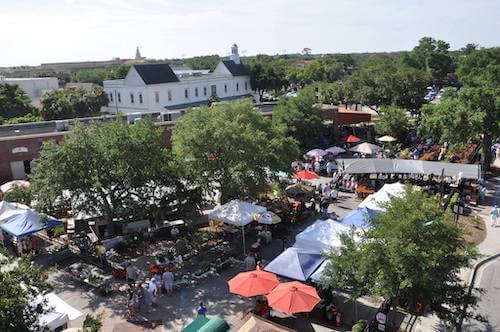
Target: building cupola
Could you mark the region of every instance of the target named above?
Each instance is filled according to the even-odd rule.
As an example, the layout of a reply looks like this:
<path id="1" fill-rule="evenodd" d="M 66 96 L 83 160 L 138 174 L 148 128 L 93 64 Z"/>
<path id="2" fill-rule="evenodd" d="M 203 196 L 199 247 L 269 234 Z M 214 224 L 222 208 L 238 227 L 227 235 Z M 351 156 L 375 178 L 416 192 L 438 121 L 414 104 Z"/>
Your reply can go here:
<path id="1" fill-rule="evenodd" d="M 230 59 L 231 60 L 235 62 L 233 63 L 240 64 L 240 59 L 238 51 L 238 46 L 235 44 L 233 44 L 231 48 L 231 52 Z"/>

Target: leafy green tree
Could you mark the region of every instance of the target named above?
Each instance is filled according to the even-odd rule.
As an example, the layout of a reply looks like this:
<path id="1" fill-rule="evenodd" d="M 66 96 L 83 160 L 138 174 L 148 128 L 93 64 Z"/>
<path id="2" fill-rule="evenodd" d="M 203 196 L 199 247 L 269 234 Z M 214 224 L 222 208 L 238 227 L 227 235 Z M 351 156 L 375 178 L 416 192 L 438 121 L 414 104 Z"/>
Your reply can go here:
<path id="1" fill-rule="evenodd" d="M 23 204 L 29 206 L 31 205 L 32 197 L 32 193 L 30 188 L 29 187 L 27 188 L 19 186 L 15 186 L 15 187 L 8 191 L 7 193 L 3 194 L 3 200 L 10 202 L 14 202 Z"/>
<path id="2" fill-rule="evenodd" d="M 96 86 L 90 91 L 86 91 L 82 89 L 70 90 L 57 90 L 48 92 L 43 95 L 41 99 L 41 105 L 40 114 L 44 120 L 48 120 L 69 119 L 73 118 L 95 116 L 99 114 L 101 107 L 108 105 L 108 98 L 102 87 Z"/>
<path id="3" fill-rule="evenodd" d="M 223 102 L 212 106 L 192 110 L 178 120 L 174 126 L 172 136 L 173 152 L 185 169 L 196 178 L 195 182 L 207 191 L 212 193 L 216 190 L 221 191 L 221 199 L 223 203 L 235 198 L 254 198 L 260 193 L 262 189 L 268 186 L 269 176 L 268 172 L 283 171 L 288 170 L 290 161 L 298 155 L 298 149 L 295 141 L 272 126 L 269 120 L 261 115 L 249 101 L 244 100 L 229 103 Z"/>
<path id="4" fill-rule="evenodd" d="M 8 119 L 27 115 L 35 112 L 35 108 L 33 107 L 29 98 L 25 93 L 18 85 L 6 84 L 0 84 L 0 122 Z"/>
<path id="5" fill-rule="evenodd" d="M 301 149 L 305 149 L 317 147 L 321 142 L 326 130 L 323 118 L 323 112 L 316 99 L 315 87 L 311 86 L 300 91 L 297 97 L 290 98 L 287 100 L 281 99 L 273 113 L 272 121 L 274 126 L 285 132 L 299 142 Z"/>
<path id="6" fill-rule="evenodd" d="M 353 73 L 345 83 L 344 88 L 344 94 L 353 99 L 352 101 L 366 105 L 376 110 L 379 106 L 394 105 L 408 109 L 418 109 L 423 103 L 426 89 L 429 79 L 424 71 L 413 68 L 401 61 L 395 61 L 391 59 L 386 59 L 372 58 L 365 61 L 360 68 Z"/>
<path id="7" fill-rule="evenodd" d="M 188 59 L 187 58 L 186 64 L 191 68 L 195 70 L 200 69 L 207 69 L 214 70 L 220 61 L 220 57 L 217 55 L 210 55 L 208 56 L 198 56 Z"/>
<path id="8" fill-rule="evenodd" d="M 424 37 L 419 40 L 419 44 L 410 52 L 409 56 L 406 60 L 413 66 L 419 69 L 423 69 L 429 73 L 435 81 L 443 80 L 448 73 L 453 72 L 454 68 L 453 60 L 448 50 L 449 50 L 450 45 L 442 40 L 436 40 L 430 37 Z"/>
<path id="9" fill-rule="evenodd" d="M 457 70 L 458 77 L 464 84 L 464 89 L 459 93 L 459 97 L 470 111 L 470 117 L 479 117 L 481 121 L 478 130 L 483 136 L 482 142 L 485 155 L 485 165 L 488 169 L 492 158 L 491 153 L 492 140 L 500 135 L 500 48 L 485 49 L 477 50 L 463 58 Z"/>
<path id="10" fill-rule="evenodd" d="M 424 105 L 421 110 L 420 123 L 418 127 L 421 136 L 431 138 L 436 142 L 445 143 L 443 142 L 456 143 L 466 143 L 469 138 L 477 138 L 481 120 L 480 114 L 470 112 L 470 110 L 459 98 L 450 98 L 442 97 L 440 103 Z"/>
<path id="11" fill-rule="evenodd" d="M 58 144 L 51 141 L 44 144 L 31 177 L 32 189 L 36 197 L 38 208 L 46 212 L 58 211 L 60 206 L 69 206 L 73 214 L 80 213 L 102 215 L 108 221 L 119 215 L 123 217 L 138 217 L 142 218 L 157 214 L 170 203 L 177 199 L 181 203 L 186 197 L 179 197 L 182 193 L 182 187 L 179 181 L 178 169 L 169 154 L 162 146 L 162 132 L 150 122 L 145 120 L 129 126 L 121 120 L 108 122 L 91 124 L 88 128 L 79 125 Z"/>
<path id="12" fill-rule="evenodd" d="M 329 262 L 321 282 L 325 287 L 354 288 L 353 298 L 369 295 L 381 296 L 392 304 L 394 311 L 398 305 L 417 315 L 417 302 L 424 307 L 428 305 L 435 314 L 449 324 L 458 327 L 461 318 L 481 318 L 470 310 L 463 313 L 462 306 L 466 303 L 470 309 L 476 307 L 478 298 L 474 293 L 469 295 L 467 284 L 460 279 L 460 270 L 470 266 L 472 259 L 477 258 L 477 253 L 471 244 L 465 243 L 463 239 L 463 230 L 454 223 L 452 213 L 441 208 L 438 198 L 428 198 L 425 194 L 410 187 L 402 197 L 392 199 L 385 207 L 386 213 L 377 216 L 372 222 L 371 228 L 362 234 L 358 242 L 348 235 L 342 237 L 343 247 L 339 254 L 333 252 L 327 255 Z M 391 320 L 394 329 L 395 314 Z"/>
<path id="13" fill-rule="evenodd" d="M 24 256 L 15 261 L 0 257 L 0 331 L 41 331 L 43 328 L 38 320 L 39 316 L 47 311 L 46 304 L 42 301 L 36 300 L 38 296 L 48 293 L 51 289 L 51 287 L 47 280 L 47 270 L 37 265 L 32 263 L 32 256 Z"/>
<path id="14" fill-rule="evenodd" d="M 104 80 L 122 79 L 125 78 L 131 65 L 120 65 L 118 66 L 111 66 L 106 68 L 86 69 L 78 70 L 71 74 L 70 81 L 72 82 L 87 83 L 91 83 L 96 84 L 102 86 Z"/>
<path id="15" fill-rule="evenodd" d="M 409 130 L 411 126 L 408 118 L 407 111 L 404 109 L 393 106 L 390 106 L 381 108 L 379 115 L 379 120 L 375 124 L 375 129 L 378 135 L 390 135 L 396 137 L 400 142 L 405 141 L 408 135 Z"/>
<path id="16" fill-rule="evenodd" d="M 38 115 L 36 115 L 32 113 L 29 113 L 23 116 L 15 117 L 5 120 L 3 124 L 16 124 L 23 123 L 38 122 L 43 121 L 42 117 Z"/>
<path id="17" fill-rule="evenodd" d="M 288 84 L 286 77 L 288 65 L 287 61 L 281 58 L 264 55 L 258 55 L 250 59 L 247 59 L 244 64 L 250 72 L 251 82 L 252 87 L 259 90 L 279 90 Z"/>
<path id="18" fill-rule="evenodd" d="M 337 105 L 344 104 L 347 102 L 345 97 L 344 88 L 342 84 L 338 83 L 332 83 L 328 84 L 324 84 L 320 86 L 320 99 L 322 103 L 326 104 L 330 104 Z"/>

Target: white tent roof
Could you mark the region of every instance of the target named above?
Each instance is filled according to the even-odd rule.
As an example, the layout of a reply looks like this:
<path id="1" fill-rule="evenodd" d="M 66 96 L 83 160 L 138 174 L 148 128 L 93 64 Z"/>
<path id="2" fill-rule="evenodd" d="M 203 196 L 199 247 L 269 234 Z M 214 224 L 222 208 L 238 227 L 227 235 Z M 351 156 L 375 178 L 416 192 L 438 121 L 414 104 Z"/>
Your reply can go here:
<path id="1" fill-rule="evenodd" d="M 329 262 L 329 260 L 325 260 L 318 268 L 310 277 L 310 279 L 314 282 L 319 282 L 327 265 Z"/>
<path id="2" fill-rule="evenodd" d="M 391 142 L 396 141 L 396 138 L 393 137 L 389 135 L 384 135 L 386 136 L 383 136 L 379 138 L 376 139 L 380 142 Z"/>
<path id="3" fill-rule="evenodd" d="M 238 200 L 233 200 L 221 206 L 209 214 L 208 217 L 211 220 L 216 220 L 228 224 L 239 226 L 244 226 L 250 223 L 253 219 L 255 214 L 263 213 L 267 211 L 265 207 L 257 205 L 251 203 Z"/>
<path id="4" fill-rule="evenodd" d="M 325 220 L 317 220 L 303 231 L 296 235 L 296 241 L 293 247 L 309 250 L 320 253 L 326 251 L 338 249 L 341 247 L 340 234 L 350 231 L 350 227 L 342 224 L 331 219 Z"/>
<path id="5" fill-rule="evenodd" d="M 306 250 L 300 248 L 290 247 L 283 252 L 267 265 L 263 270 L 288 278 L 303 281 L 307 280 L 310 276 L 321 264 L 324 260 L 320 253 L 314 251 Z"/>
<path id="6" fill-rule="evenodd" d="M 375 193 L 368 196 L 358 206 L 359 209 L 364 207 L 376 210 L 384 211 L 385 209 L 381 207 L 381 204 L 385 203 L 389 201 L 395 197 L 399 197 L 403 194 L 406 186 L 398 182 L 391 184 L 385 184 L 380 190 Z"/>
<path id="7" fill-rule="evenodd" d="M 348 150 L 350 151 L 358 153 L 367 154 L 374 154 L 382 150 L 382 148 L 376 145 L 369 143 L 365 142 L 357 145 Z"/>
<path id="8" fill-rule="evenodd" d="M 444 170 L 444 176 L 458 176 L 460 172 L 463 179 L 479 179 L 481 175 L 480 166 L 475 164 L 459 164 L 442 162 L 415 160 L 393 159 L 337 159 L 338 166 L 347 173 L 352 174 L 390 173 L 402 173 L 436 175 L 441 175 Z"/>
<path id="9" fill-rule="evenodd" d="M 25 205 L 17 203 L 10 203 L 5 201 L 1 201 L 0 204 L 0 224 L 1 224 L 18 215 L 25 212 L 29 208 Z"/>
<path id="10" fill-rule="evenodd" d="M 71 306 L 56 295 L 56 294 L 52 292 L 43 296 L 39 296 L 36 301 L 42 302 L 45 299 L 47 303 L 48 312 L 44 314 L 39 317 L 39 321 L 42 326 L 45 326 L 51 330 L 54 330 L 59 327 L 76 319 L 80 318 L 83 314 L 79 311 Z"/>

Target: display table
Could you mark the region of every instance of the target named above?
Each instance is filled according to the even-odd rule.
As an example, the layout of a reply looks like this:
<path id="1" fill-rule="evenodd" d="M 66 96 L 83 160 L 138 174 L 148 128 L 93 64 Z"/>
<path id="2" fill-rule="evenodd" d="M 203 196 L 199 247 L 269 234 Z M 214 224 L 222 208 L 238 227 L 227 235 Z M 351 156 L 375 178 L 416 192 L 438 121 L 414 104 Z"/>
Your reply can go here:
<path id="1" fill-rule="evenodd" d="M 103 270 L 92 265 L 85 263 L 74 263 L 68 267 L 68 271 L 70 275 L 73 279 L 91 286 L 95 288 L 107 288 L 110 284 L 112 276 L 104 274 Z"/>

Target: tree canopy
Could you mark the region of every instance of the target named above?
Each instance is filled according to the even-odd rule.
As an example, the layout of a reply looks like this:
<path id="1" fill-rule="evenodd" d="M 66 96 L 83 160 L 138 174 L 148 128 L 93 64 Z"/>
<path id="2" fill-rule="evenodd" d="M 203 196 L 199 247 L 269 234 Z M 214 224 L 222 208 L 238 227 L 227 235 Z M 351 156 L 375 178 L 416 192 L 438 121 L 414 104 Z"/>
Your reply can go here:
<path id="1" fill-rule="evenodd" d="M 32 263 L 32 256 L 24 256 L 14 262 L 10 259 L 0 258 L 0 331 L 18 331 L 23 332 L 43 330 L 43 327 L 39 325 L 38 317 L 46 311 L 46 304 L 42 301 L 37 300 L 37 296 L 45 294 L 51 290 L 51 287 L 47 280 L 47 270 L 37 265 Z"/>
<path id="2" fill-rule="evenodd" d="M 195 182 L 199 184 L 210 193 L 220 189 L 222 202 L 237 198 L 254 198 L 262 189 L 268 186 L 269 172 L 284 171 L 289 169 L 290 162 L 298 155 L 298 149 L 295 141 L 273 126 L 269 120 L 261 115 L 249 101 L 242 100 L 230 103 L 224 102 L 215 104 L 210 107 L 203 107 L 191 110 L 177 121 L 173 129 L 172 137 L 173 151 L 180 164 L 196 178 Z"/>
<path id="3" fill-rule="evenodd" d="M 91 215 L 102 215 L 110 222 L 114 216 L 144 218 L 159 213 L 177 198 L 180 203 L 184 192 L 179 181 L 178 169 L 172 161 L 171 155 L 162 146 L 162 133 L 160 129 L 155 129 L 153 124 L 145 120 L 129 126 L 121 120 L 107 122 L 96 123 L 86 127 L 79 125 L 58 144 L 51 141 L 44 144 L 31 178 L 33 192 L 36 194 L 37 208 L 47 212 L 58 211 L 62 205 L 67 207 L 75 214 L 80 212 Z"/>
<path id="4" fill-rule="evenodd" d="M 24 116 L 35 113 L 35 108 L 33 107 L 29 98 L 25 93 L 18 85 L 12 84 L 0 84 L 0 124 L 5 120 Z"/>
<path id="5" fill-rule="evenodd" d="M 459 323 L 462 313 L 462 305 L 466 303 L 473 307 L 477 304 L 477 297 L 473 294 L 469 296 L 467 286 L 459 277 L 460 270 L 470 265 L 473 258 L 478 257 L 474 247 L 463 240 L 463 230 L 454 224 L 452 213 L 440 207 L 439 198 L 427 198 L 425 193 L 409 187 L 402 197 L 392 199 L 385 207 L 386 213 L 378 215 L 372 222 L 371 228 L 362 234 L 360 240 L 356 241 L 349 235 L 344 235 L 342 239 L 343 247 L 339 254 L 333 252 L 328 255 L 329 263 L 321 283 L 327 287 L 337 287 L 343 289 L 352 287 L 354 298 L 367 295 L 381 296 L 392 303 L 393 307 L 402 306 L 413 313 L 417 313 L 417 302 L 425 308 L 428 304 L 438 317 L 455 326 Z M 467 311 L 464 318 L 469 318 L 474 315 L 471 311 Z"/>
<path id="6" fill-rule="evenodd" d="M 408 135 L 409 130 L 411 126 L 406 110 L 394 106 L 382 107 L 379 113 L 379 120 L 375 124 L 375 129 L 378 135 L 391 135 L 397 138 L 401 142 L 405 141 Z"/>
<path id="7" fill-rule="evenodd" d="M 317 102 L 315 87 L 311 86 L 300 91 L 297 97 L 293 97 L 286 100 L 284 99 L 280 100 L 273 113 L 272 120 L 274 126 L 285 132 L 299 142 L 301 149 L 315 148 L 322 143 L 323 136 L 325 133 L 325 126 L 323 118 L 323 111 Z"/>
<path id="8" fill-rule="evenodd" d="M 111 66 L 106 68 L 86 69 L 78 70 L 71 74 L 70 81 L 72 82 L 87 83 L 91 83 L 103 86 L 103 81 L 106 80 L 123 79 L 127 75 L 130 65 L 120 65 L 118 66 Z"/>
<path id="9" fill-rule="evenodd" d="M 101 107 L 108 105 L 108 97 L 101 87 L 95 86 L 90 92 L 82 89 L 70 90 L 55 90 L 46 93 L 42 96 L 40 114 L 44 120 L 48 120 L 69 119 L 73 118 L 95 116 L 99 114 Z"/>

